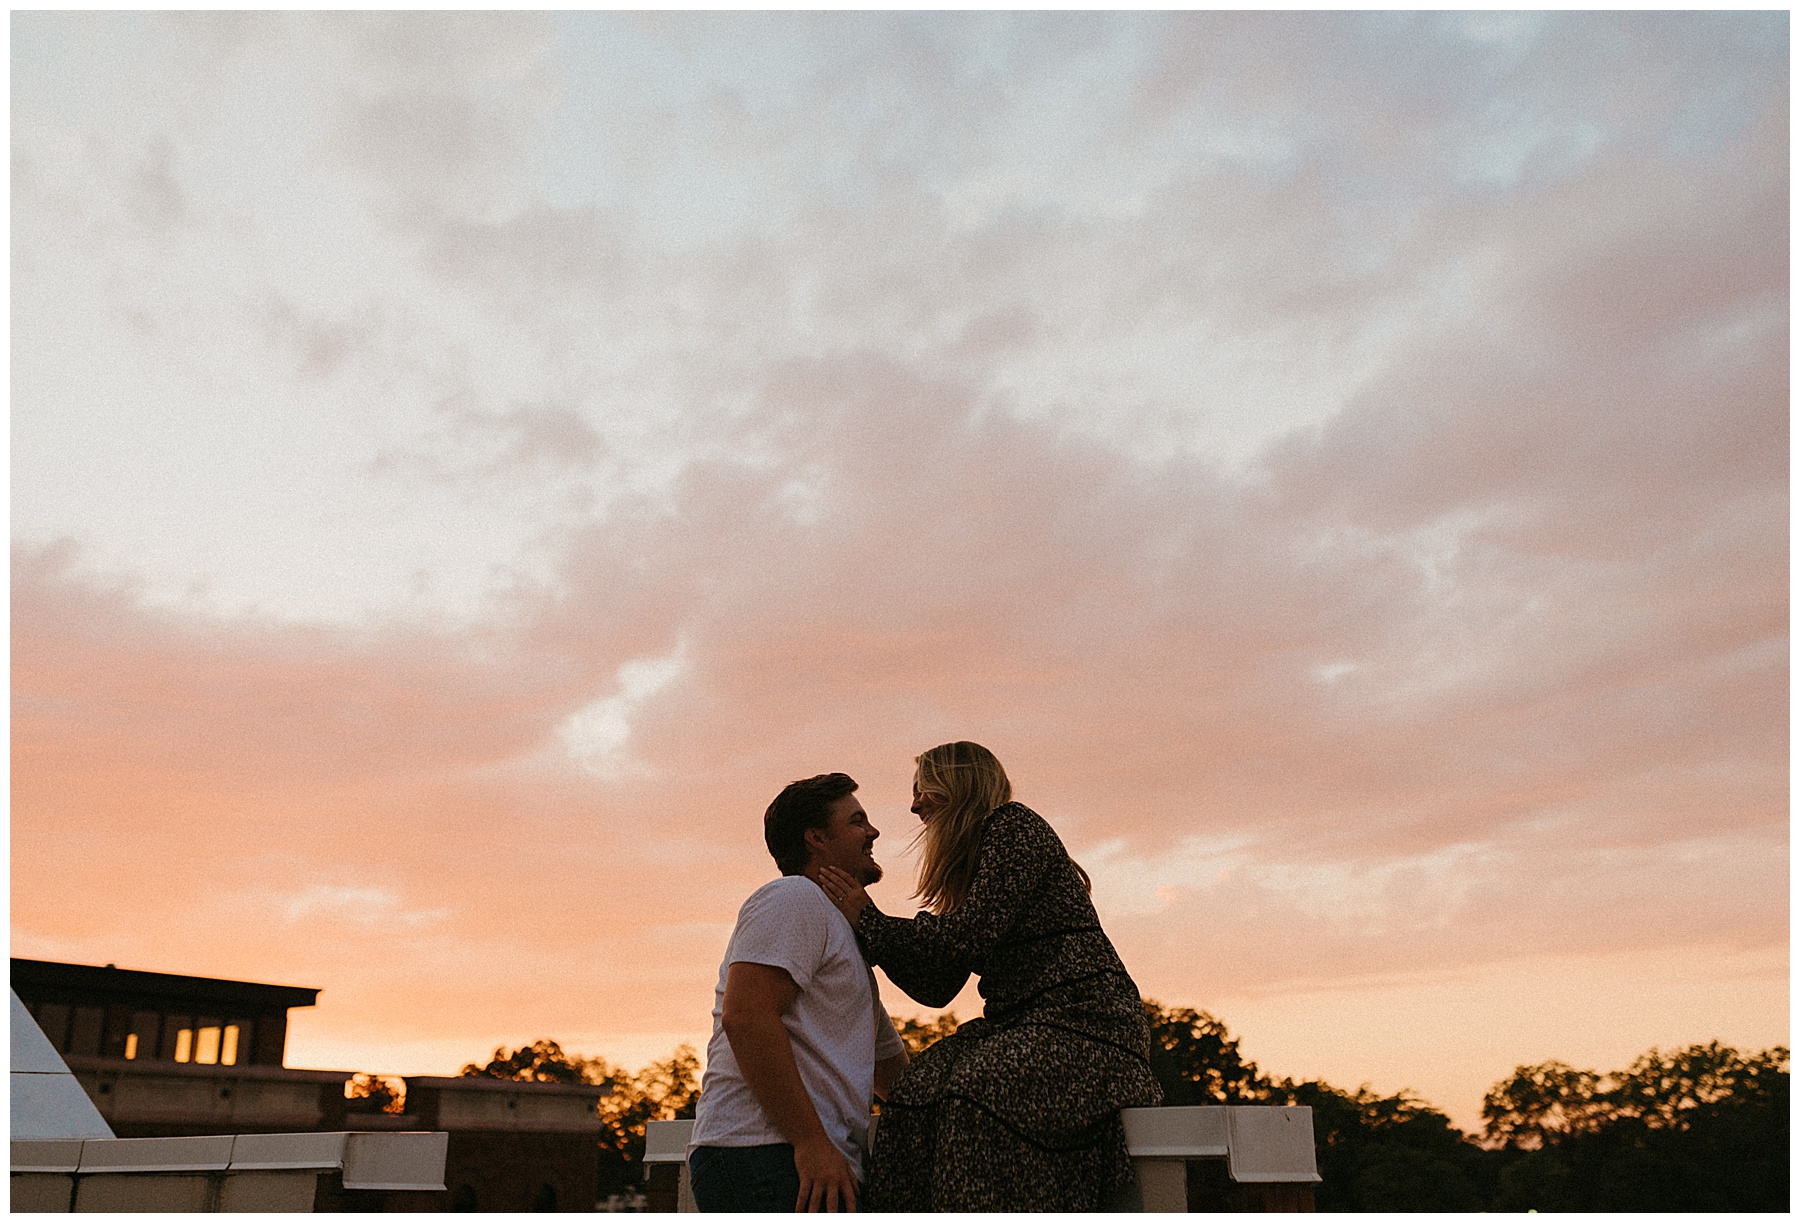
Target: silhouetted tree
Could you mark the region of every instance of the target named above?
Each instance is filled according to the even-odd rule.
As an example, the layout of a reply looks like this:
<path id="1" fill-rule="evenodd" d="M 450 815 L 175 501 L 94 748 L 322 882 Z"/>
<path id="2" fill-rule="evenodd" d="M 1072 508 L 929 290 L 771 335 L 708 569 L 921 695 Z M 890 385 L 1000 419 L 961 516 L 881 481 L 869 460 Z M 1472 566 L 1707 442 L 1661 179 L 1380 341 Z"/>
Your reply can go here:
<path id="1" fill-rule="evenodd" d="M 890 1016 L 909 1057 L 917 1057 L 924 1049 L 955 1032 L 960 1024 L 953 1012 L 945 1012 L 929 1022 L 921 1017 L 905 1018 Z"/>
<path id="2" fill-rule="evenodd" d="M 1272 1088 L 1270 1102 L 1310 1106 L 1313 1111 L 1316 1153 L 1321 1179 L 1314 1196 L 1319 1211 L 1471 1211 L 1485 1208 L 1498 1174 L 1494 1154 L 1483 1150 L 1441 1113 L 1405 1091 L 1382 1097 L 1365 1085 L 1349 1092 L 1324 1082 L 1284 1080 Z"/>
<path id="3" fill-rule="evenodd" d="M 1604 1100 L 1600 1075 L 1553 1060 L 1534 1066 L 1517 1068 L 1513 1077 L 1498 1085 L 1484 1097 L 1485 1136 L 1494 1144 L 1521 1149 L 1535 1149 L 1573 1134 L 1594 1132 L 1612 1117 L 1611 1104 Z"/>
<path id="4" fill-rule="evenodd" d="M 1147 1002 L 1152 1064 L 1170 1105 L 1220 1103 L 1299 1104 L 1312 1108 L 1320 1174 L 1315 1200 L 1320 1211 L 1631 1210 L 1785 1211 L 1788 1206 L 1789 1050 L 1779 1047 L 1749 1055 L 1715 1042 L 1665 1054 L 1653 1048 L 1624 1071 L 1602 1074 L 1553 1061 L 1522 1067 L 1487 1094 L 1483 1109 L 1487 1147 L 1479 1146 L 1440 1112 L 1407 1092 L 1382 1097 L 1365 1085 L 1350 1092 L 1321 1081 L 1270 1080 L 1242 1052 L 1222 1021 L 1205 1012 Z M 699 1056 L 686 1044 L 636 1074 L 541 1040 L 514 1050 L 498 1047 L 489 1063 L 464 1066 L 463 1074 L 525 1081 L 606 1083 L 612 1091 L 599 1102 L 602 1193 L 638 1183 L 647 1121 L 692 1116 L 698 1099 Z M 913 1056 L 958 1029 L 955 1015 L 894 1020 L 903 1041 Z M 351 1090 L 371 1099 L 388 1088 L 373 1076 L 360 1076 Z"/>
<path id="5" fill-rule="evenodd" d="M 684 1042 L 665 1060 L 651 1063 L 634 1075 L 620 1067 L 608 1068 L 604 1080 L 613 1090 L 599 1101 L 598 1109 L 603 1128 L 600 1141 L 602 1194 L 640 1184 L 647 1125 L 650 1121 L 693 1117 L 698 1100 L 700 1063 L 696 1051 Z M 601 1058 L 592 1060 L 605 1067 Z"/>
<path id="6" fill-rule="evenodd" d="M 699 1059 L 695 1050 L 684 1042 L 665 1060 L 651 1063 L 636 1074 L 608 1063 L 604 1058 L 565 1052 L 556 1041 L 544 1039 L 509 1052 L 505 1047 L 498 1048 L 489 1063 L 465 1065 L 461 1074 L 521 1081 L 603 1084 L 611 1090 L 596 1103 L 602 1130 L 598 1145 L 602 1194 L 635 1185 L 644 1151 L 647 1122 L 693 1116 L 699 1093 Z"/>
<path id="7" fill-rule="evenodd" d="M 1506 1159 L 1494 1202 L 1496 1209 L 1675 1211 L 1784 1211 L 1788 1208 L 1789 1054 L 1784 1046 L 1749 1055 L 1714 1042 L 1666 1054 L 1653 1048 L 1624 1071 L 1599 1074 L 1552 1062 L 1522 1067 L 1488 1094 L 1483 1107 L 1488 1139 L 1504 1148 Z"/>
<path id="8" fill-rule="evenodd" d="M 405 1091 L 403 1079 L 360 1073 L 352 1076 L 345 1084 L 346 1110 L 353 1113 L 384 1112 L 390 1114 L 401 1114 L 404 1110 Z"/>
<path id="9" fill-rule="evenodd" d="M 472 1063 L 465 1065 L 460 1073 L 462 1077 L 487 1077 L 515 1081 L 572 1083 L 598 1083 L 606 1081 L 605 1061 L 565 1053 L 557 1041 L 544 1039 L 508 1052 L 504 1046 L 495 1049 L 492 1059 L 484 1065 Z"/>
<path id="10" fill-rule="evenodd" d="M 1166 1008 L 1151 999 L 1142 1003 L 1151 1031 L 1150 1067 L 1163 1088 L 1165 1106 L 1254 1103 L 1267 1100 L 1272 1086 L 1253 1062 L 1245 1061 L 1223 1022 L 1206 1012 L 1185 1008 Z"/>
<path id="11" fill-rule="evenodd" d="M 1151 1066 L 1165 1092 L 1164 1105 L 1243 1104 L 1300 1104 L 1313 1108 L 1321 1182 L 1314 1196 L 1319 1210 L 1474 1210 L 1486 1201 L 1482 1186 L 1493 1181 L 1483 1164 L 1489 1157 L 1442 1114 L 1405 1093 L 1383 1098 L 1364 1086 L 1351 1093 L 1322 1082 L 1271 1081 L 1241 1050 L 1223 1022 L 1205 1011 L 1167 1007 L 1149 999 L 1143 1004 L 1151 1031 Z M 1212 1205 L 1232 1209 L 1229 1199 Z"/>
<path id="12" fill-rule="evenodd" d="M 634 1076 L 622 1068 L 612 1070 L 606 1080 L 614 1090 L 600 1101 L 599 1110 L 604 1129 L 601 1147 L 615 1151 L 627 1162 L 636 1163 L 642 1159 L 647 1122 L 693 1116 L 698 1097 L 699 1060 L 694 1048 L 684 1043 L 665 1061 L 653 1062 Z"/>

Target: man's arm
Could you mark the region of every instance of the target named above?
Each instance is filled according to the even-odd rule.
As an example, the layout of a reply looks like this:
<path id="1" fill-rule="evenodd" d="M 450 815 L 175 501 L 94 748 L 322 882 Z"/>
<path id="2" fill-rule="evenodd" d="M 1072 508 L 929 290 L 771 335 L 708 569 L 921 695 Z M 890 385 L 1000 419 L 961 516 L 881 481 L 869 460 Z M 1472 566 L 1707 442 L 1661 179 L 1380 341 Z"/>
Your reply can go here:
<path id="1" fill-rule="evenodd" d="M 855 1210 L 857 1184 L 847 1161 L 827 1136 L 802 1081 L 781 1016 L 795 1001 L 799 988 L 783 968 L 741 961 L 729 965 L 720 1021 L 746 1085 L 793 1148 L 801 1186 L 795 1210 Z"/>

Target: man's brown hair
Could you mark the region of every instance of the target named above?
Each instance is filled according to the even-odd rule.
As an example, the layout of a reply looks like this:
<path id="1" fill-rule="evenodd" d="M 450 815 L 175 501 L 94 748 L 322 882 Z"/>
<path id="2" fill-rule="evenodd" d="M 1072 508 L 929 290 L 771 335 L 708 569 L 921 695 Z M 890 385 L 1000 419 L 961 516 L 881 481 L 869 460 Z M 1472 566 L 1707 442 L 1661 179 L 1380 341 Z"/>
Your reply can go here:
<path id="1" fill-rule="evenodd" d="M 857 790 L 859 784 L 844 773 L 828 773 L 789 783 L 769 806 L 764 817 L 765 842 L 783 875 L 797 875 L 803 872 L 809 856 L 804 833 L 809 829 L 823 829 L 829 826 L 831 804 Z"/>

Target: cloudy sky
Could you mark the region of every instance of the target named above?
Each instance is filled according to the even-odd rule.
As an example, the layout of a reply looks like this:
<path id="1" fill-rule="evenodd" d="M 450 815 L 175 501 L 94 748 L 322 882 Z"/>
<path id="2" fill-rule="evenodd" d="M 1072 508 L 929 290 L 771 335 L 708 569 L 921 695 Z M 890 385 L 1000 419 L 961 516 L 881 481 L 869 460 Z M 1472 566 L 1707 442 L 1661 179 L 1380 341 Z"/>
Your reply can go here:
<path id="1" fill-rule="evenodd" d="M 13 14 L 12 25 L 13 954 L 323 987 L 318 1008 L 296 1015 L 289 1064 L 428 1073 L 540 1036 L 635 1065 L 706 1035 L 717 960 L 742 897 L 770 876 L 759 813 L 787 780 L 837 768 L 859 777 L 890 873 L 875 899 L 909 914 L 911 756 L 952 737 L 985 742 L 1093 875 L 1100 913 L 1146 996 L 1217 1012 L 1268 1071 L 1415 1091 L 1472 1125 L 1485 1088 L 1523 1061 L 1622 1066 L 1642 1049 L 1716 1038 L 1755 1048 L 1787 1040 L 1787 18 L 1785 14 Z"/>

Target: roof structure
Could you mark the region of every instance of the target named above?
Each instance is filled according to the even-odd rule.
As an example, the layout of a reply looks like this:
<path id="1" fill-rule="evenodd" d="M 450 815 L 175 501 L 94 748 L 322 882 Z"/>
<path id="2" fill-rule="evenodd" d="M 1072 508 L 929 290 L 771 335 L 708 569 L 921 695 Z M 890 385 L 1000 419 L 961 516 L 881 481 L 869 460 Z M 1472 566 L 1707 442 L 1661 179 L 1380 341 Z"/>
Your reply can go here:
<path id="1" fill-rule="evenodd" d="M 123 969 L 112 966 L 95 966 L 14 958 L 10 961 L 12 989 L 30 995 L 53 994 L 75 1000 L 85 999 L 97 1003 L 119 1000 L 162 1005 L 175 1009 L 206 1003 L 225 1010 L 262 1014 L 315 1005 L 319 989 Z"/>

